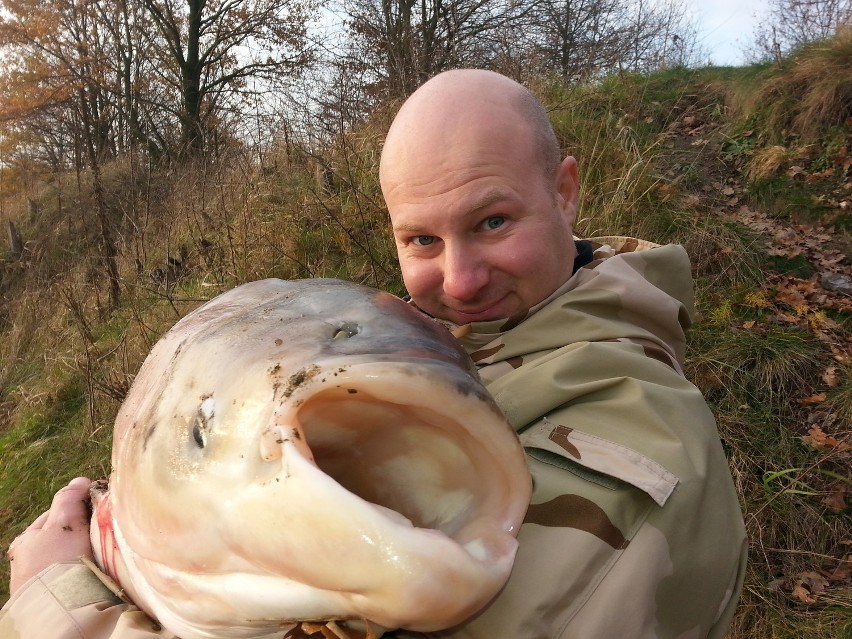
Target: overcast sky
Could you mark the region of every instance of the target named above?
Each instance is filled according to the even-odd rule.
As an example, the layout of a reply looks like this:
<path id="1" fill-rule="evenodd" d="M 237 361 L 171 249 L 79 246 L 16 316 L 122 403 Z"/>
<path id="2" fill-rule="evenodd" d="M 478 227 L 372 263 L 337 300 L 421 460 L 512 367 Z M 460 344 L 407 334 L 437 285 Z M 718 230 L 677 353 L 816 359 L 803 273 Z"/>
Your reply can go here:
<path id="1" fill-rule="evenodd" d="M 743 47 L 750 42 L 755 23 L 755 16 L 764 14 L 768 5 L 767 0 L 685 0 L 695 14 L 699 30 L 699 39 L 704 49 L 706 49 L 713 64 L 737 66 L 744 63 Z"/>

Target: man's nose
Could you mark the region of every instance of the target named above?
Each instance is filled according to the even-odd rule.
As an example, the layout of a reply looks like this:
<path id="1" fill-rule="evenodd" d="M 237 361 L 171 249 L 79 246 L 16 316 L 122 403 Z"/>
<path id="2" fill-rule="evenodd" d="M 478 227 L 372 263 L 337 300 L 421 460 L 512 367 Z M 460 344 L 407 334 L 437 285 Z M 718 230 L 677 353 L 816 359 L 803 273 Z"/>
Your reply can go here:
<path id="1" fill-rule="evenodd" d="M 486 262 L 476 250 L 466 245 L 459 246 L 447 246 L 444 257 L 443 288 L 445 295 L 460 301 L 468 301 L 479 297 L 483 289 L 488 283 L 489 274 Z"/>

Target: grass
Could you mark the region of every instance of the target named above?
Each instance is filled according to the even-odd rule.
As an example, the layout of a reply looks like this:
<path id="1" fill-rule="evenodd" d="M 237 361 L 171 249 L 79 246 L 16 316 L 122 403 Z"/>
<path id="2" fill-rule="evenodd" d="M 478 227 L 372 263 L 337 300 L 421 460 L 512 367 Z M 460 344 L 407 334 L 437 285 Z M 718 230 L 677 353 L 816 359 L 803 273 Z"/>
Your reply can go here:
<path id="1" fill-rule="evenodd" d="M 805 142 L 818 140 L 830 127 L 843 124 L 852 114 L 852 76 L 848 73 L 852 60 L 852 26 L 840 31 L 834 39 L 805 45 L 786 61 L 781 68 L 775 65 L 756 67 L 753 72 L 743 74 L 729 89 L 733 98 L 733 107 L 737 112 L 755 114 L 764 122 L 760 128 L 767 144 L 784 143 L 791 135 Z"/>
<path id="2" fill-rule="evenodd" d="M 666 143 L 673 126 L 692 114 L 720 132 L 718 163 L 747 182 L 746 202 L 781 220 L 804 222 L 821 219 L 826 212 L 817 197 L 837 185 L 838 176 L 810 183 L 786 174 L 799 161 L 808 172 L 834 165 L 849 126 L 835 121 L 844 108 L 831 98 L 843 89 L 826 85 L 846 58 L 846 40 L 840 40 L 836 54 L 822 48 L 802 53 L 823 60 L 777 70 L 769 66 L 740 69 L 673 69 L 650 76 L 612 76 L 596 87 L 568 88 L 544 82 L 535 88 L 549 110 L 564 149 L 579 158 L 582 183 L 579 234 L 626 234 L 685 245 L 691 257 L 697 286 L 699 318 L 691 333 L 687 371 L 713 407 L 744 510 L 751 544 L 751 561 L 743 598 L 730 639 L 852 637 L 850 583 L 834 583 L 810 605 L 792 596 L 797 579 L 809 572 L 833 569 L 849 551 L 850 511 L 834 512 L 822 501 L 849 478 L 849 453 L 809 447 L 803 439 L 816 424 L 839 439 L 852 436 L 852 364 L 836 361 L 825 336 L 809 326 L 779 321 L 770 275 L 784 274 L 806 279 L 817 271 L 805 256 L 762 256 L 760 235 L 720 215 L 718 208 L 693 201 L 711 179 L 706 157 L 695 156 L 689 144 L 670 177 Z M 109 205 L 121 236 L 122 305 L 111 314 L 104 312 L 105 290 L 97 269 L 97 248 L 81 209 L 90 198 L 85 174 L 79 188 L 71 176 L 46 175 L 38 184 L 40 212 L 33 220 L 21 193 L 4 199 L 4 209 L 31 244 L 27 263 L 0 262 L 0 294 L 9 302 L 0 312 L 0 545 L 4 546 L 47 505 L 54 490 L 76 474 L 107 475 L 111 424 L 127 386 L 156 339 L 183 314 L 227 288 L 257 278 L 343 277 L 401 294 L 403 290 L 377 182 L 377 160 L 392 108 L 323 148 L 309 151 L 295 144 L 268 151 L 262 164 L 247 150 L 234 149 L 219 161 L 180 167 L 139 167 L 124 159 L 103 168 Z M 852 332 L 850 314 L 836 309 L 830 315 L 843 339 Z M 798 400 L 824 391 L 827 398 L 814 406 Z M 821 379 L 831 365 L 836 368 L 833 387 Z M 0 574 L 0 600 L 5 599 L 8 574 Z M 794 101 L 794 90 L 817 96 Z M 819 95 L 835 109 L 817 109 Z M 168 260 L 180 256 L 179 270 Z"/>

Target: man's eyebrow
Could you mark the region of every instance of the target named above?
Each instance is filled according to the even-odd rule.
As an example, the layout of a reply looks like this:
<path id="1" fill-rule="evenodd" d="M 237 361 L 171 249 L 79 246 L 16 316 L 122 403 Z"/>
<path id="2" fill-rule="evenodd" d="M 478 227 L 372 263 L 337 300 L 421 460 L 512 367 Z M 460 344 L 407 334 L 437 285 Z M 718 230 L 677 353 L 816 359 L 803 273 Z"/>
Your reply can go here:
<path id="1" fill-rule="evenodd" d="M 391 229 L 395 232 L 418 232 L 422 229 L 420 226 L 408 223 L 402 223 L 398 224 L 393 224 Z"/>
<path id="2" fill-rule="evenodd" d="M 492 189 L 484 194 L 478 199 L 474 201 L 472 205 L 469 209 L 469 212 L 475 212 L 488 207 L 492 204 L 513 199 L 511 194 L 499 189 Z"/>

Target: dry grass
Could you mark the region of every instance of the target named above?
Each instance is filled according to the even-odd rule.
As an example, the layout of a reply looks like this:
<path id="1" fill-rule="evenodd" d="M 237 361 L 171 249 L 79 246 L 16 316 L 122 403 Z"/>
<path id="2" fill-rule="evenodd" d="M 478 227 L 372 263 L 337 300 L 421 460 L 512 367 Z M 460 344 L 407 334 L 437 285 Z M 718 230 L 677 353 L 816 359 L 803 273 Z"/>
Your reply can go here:
<path id="1" fill-rule="evenodd" d="M 565 153 L 576 156 L 580 169 L 580 202 L 576 227 L 579 234 L 587 237 L 621 233 L 645 236 L 648 224 L 654 224 L 645 213 L 659 180 L 653 165 L 658 143 L 656 139 L 641 135 L 636 129 L 631 117 L 625 113 L 618 99 L 603 100 L 599 94 L 580 90 L 572 92 L 552 88 L 550 93 L 541 96 L 548 109 Z"/>
<path id="2" fill-rule="evenodd" d="M 832 126 L 842 126 L 852 114 L 852 25 L 840 31 L 833 39 L 808 45 L 795 52 L 780 69 L 774 66 L 768 67 L 755 83 L 754 77 L 746 78 L 744 90 L 731 92 L 731 104 L 735 111 L 746 117 L 757 113 L 764 121 L 762 128 L 768 141 L 781 141 L 785 136 L 796 135 L 803 141 L 815 141 Z"/>
<path id="3" fill-rule="evenodd" d="M 774 175 L 787 166 L 790 155 L 786 147 L 779 145 L 775 145 L 755 150 L 747 164 L 746 171 L 747 176 L 752 180 L 756 180 L 765 179 Z"/>

